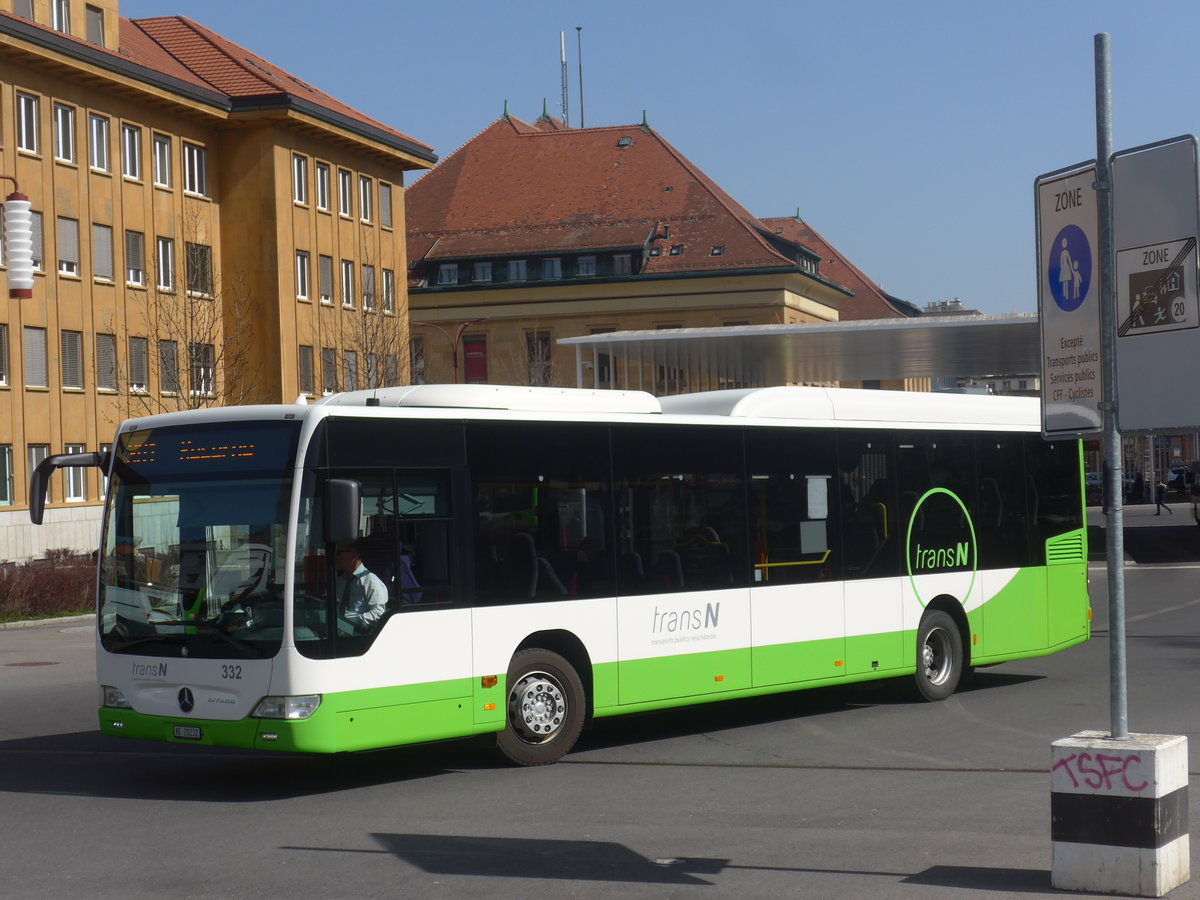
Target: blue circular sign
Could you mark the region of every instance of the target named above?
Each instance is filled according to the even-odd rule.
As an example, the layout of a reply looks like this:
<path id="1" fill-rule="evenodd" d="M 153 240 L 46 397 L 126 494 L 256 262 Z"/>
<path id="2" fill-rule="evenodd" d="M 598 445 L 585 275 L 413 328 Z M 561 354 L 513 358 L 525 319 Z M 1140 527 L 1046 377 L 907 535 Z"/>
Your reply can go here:
<path id="1" fill-rule="evenodd" d="M 1088 295 L 1092 273 L 1092 251 L 1086 234 L 1077 225 L 1066 225 L 1058 233 L 1049 249 L 1047 274 L 1050 291 L 1057 305 L 1065 312 L 1075 311 Z"/>

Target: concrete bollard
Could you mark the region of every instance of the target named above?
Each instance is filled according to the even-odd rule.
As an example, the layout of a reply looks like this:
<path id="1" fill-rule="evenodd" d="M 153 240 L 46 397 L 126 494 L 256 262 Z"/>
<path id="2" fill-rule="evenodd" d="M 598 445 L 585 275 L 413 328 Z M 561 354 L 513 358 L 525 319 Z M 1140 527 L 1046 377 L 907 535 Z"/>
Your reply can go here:
<path id="1" fill-rule="evenodd" d="M 1131 734 L 1127 740 L 1113 740 L 1105 732 L 1087 731 L 1053 742 L 1050 776 L 1051 786 L 1052 886 L 1061 889 L 1159 898 L 1190 879 L 1188 815 L 1188 762 L 1186 737 L 1173 735 Z"/>

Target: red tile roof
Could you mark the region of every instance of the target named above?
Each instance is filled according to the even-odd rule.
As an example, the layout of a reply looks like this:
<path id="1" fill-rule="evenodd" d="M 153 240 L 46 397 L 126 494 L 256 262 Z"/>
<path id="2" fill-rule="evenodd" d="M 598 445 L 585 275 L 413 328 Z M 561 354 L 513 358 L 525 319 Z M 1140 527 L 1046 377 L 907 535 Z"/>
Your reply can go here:
<path id="1" fill-rule="evenodd" d="M 367 116 L 306 83 L 282 69 L 187 18 L 179 16 L 131 20 L 119 17 L 119 53 L 8 13 L 0 12 L 0 23 L 6 31 L 36 35 L 38 40 L 103 66 L 152 81 L 156 74 L 204 92 L 196 95 L 230 109 L 256 100 L 255 105 L 287 105 L 295 101 L 332 115 L 334 120 L 366 128 L 368 134 L 433 161 L 432 148 Z"/>
<path id="2" fill-rule="evenodd" d="M 841 302 L 838 317 L 842 320 L 872 319 L 914 315 L 920 313 L 910 304 L 888 295 L 831 245 L 806 222 L 798 217 L 762 218 L 761 223 L 770 231 L 810 249 L 821 256 L 820 270 L 823 275 L 847 287 L 854 292 L 854 297 Z"/>
<path id="3" fill-rule="evenodd" d="M 660 256 L 648 256 L 644 273 L 655 274 L 797 268 L 797 261 L 772 247 L 761 233 L 761 224 L 651 128 L 643 125 L 566 129 L 556 120 L 543 118 L 531 125 L 508 115 L 491 124 L 405 190 L 410 261 L 641 247 L 647 244 L 661 248 Z M 722 255 L 711 255 L 714 247 L 724 248 Z M 673 245 L 682 248 L 675 256 L 669 252 Z"/>

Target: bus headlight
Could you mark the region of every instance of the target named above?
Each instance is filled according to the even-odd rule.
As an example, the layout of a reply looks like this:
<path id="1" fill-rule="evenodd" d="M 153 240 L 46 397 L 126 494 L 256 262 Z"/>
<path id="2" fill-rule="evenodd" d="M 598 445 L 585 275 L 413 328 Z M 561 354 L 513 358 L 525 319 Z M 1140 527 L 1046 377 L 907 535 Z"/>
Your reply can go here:
<path id="1" fill-rule="evenodd" d="M 100 700 L 101 706 L 105 707 L 127 709 L 132 709 L 132 705 L 117 687 L 106 685 L 100 685 Z"/>
<path id="2" fill-rule="evenodd" d="M 321 695 L 303 695 L 301 696 L 267 696 L 261 699 L 250 715 L 255 718 L 272 719 L 306 719 L 315 712 L 321 701 Z"/>

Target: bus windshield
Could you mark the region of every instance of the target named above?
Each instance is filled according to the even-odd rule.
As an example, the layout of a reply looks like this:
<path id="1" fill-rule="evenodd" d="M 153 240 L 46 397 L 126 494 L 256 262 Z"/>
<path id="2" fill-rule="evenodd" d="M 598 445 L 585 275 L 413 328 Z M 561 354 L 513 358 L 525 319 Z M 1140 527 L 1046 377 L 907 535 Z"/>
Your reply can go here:
<path id="1" fill-rule="evenodd" d="M 98 620 L 103 647 L 111 652 L 151 656 L 255 659 L 275 655 L 283 636 L 283 565 L 298 423 L 250 421 L 193 424 L 138 430 L 121 435 L 116 449 L 106 513 L 99 585 Z"/>

